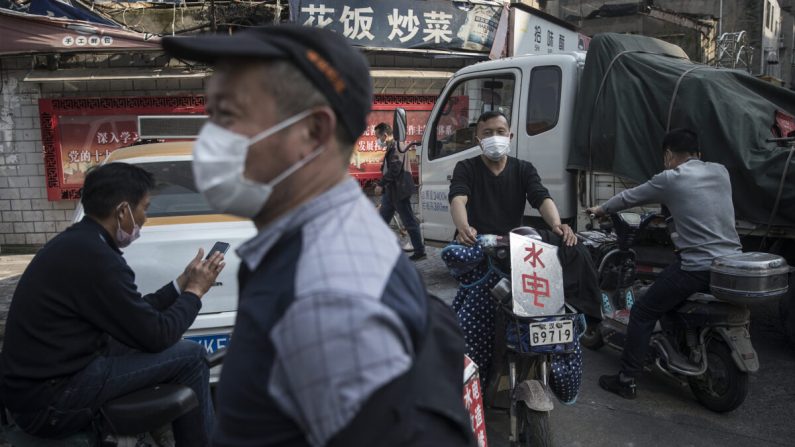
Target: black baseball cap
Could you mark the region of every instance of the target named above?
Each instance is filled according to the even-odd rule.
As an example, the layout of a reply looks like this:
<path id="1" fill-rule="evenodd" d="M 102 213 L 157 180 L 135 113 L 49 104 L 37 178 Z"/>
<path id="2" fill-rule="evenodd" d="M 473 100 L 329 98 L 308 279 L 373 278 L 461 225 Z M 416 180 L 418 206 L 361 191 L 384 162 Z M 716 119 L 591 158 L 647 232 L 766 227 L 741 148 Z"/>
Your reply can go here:
<path id="1" fill-rule="evenodd" d="M 325 29 L 289 24 L 258 27 L 230 35 L 202 35 L 190 37 L 163 37 L 162 45 L 167 54 L 178 58 L 211 64 L 223 59 L 286 60 L 292 63 L 324 94 L 353 141 L 357 139 L 365 129 L 373 98 L 369 66 L 364 56 L 350 45 L 343 36 Z"/>

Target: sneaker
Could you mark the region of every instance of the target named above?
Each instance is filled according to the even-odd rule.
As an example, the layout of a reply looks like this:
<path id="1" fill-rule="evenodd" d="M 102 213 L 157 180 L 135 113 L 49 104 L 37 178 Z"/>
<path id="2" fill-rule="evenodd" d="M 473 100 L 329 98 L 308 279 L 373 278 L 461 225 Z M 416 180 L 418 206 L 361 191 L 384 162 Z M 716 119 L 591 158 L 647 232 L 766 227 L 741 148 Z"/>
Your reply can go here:
<path id="1" fill-rule="evenodd" d="M 426 253 L 422 252 L 423 253 L 416 253 L 416 252 L 410 256 L 409 259 L 412 261 L 417 261 L 422 260 L 427 258 L 427 257 Z"/>
<path id="2" fill-rule="evenodd" d="M 635 379 L 631 377 L 627 377 L 619 373 L 614 375 L 604 375 L 600 377 L 599 382 L 600 387 L 610 392 L 612 392 L 626 399 L 635 399 L 637 396 Z"/>

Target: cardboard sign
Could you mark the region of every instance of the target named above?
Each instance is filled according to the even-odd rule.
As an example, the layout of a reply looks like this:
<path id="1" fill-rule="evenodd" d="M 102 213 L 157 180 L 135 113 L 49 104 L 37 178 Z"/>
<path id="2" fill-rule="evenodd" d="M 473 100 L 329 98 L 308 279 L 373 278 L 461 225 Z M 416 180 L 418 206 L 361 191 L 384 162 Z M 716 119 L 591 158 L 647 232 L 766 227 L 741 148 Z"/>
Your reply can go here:
<path id="1" fill-rule="evenodd" d="M 469 414 L 475 439 L 479 447 L 488 447 L 486 433 L 485 415 L 483 407 L 483 399 L 481 385 L 479 378 L 478 367 L 469 357 L 465 355 L 464 386 L 464 400 L 465 406 Z"/>
<path id="2" fill-rule="evenodd" d="M 512 279 L 513 311 L 516 315 L 528 317 L 533 316 L 553 315 L 562 313 L 564 306 L 564 296 L 562 274 L 562 269 L 557 257 L 557 247 L 535 239 L 511 233 L 510 238 Z"/>

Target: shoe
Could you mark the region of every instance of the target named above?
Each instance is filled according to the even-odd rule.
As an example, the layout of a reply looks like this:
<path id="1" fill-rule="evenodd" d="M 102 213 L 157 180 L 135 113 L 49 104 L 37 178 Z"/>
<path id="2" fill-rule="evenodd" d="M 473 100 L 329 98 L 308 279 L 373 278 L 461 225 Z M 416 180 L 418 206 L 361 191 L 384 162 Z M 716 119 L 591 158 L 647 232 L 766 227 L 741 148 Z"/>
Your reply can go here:
<path id="1" fill-rule="evenodd" d="M 409 259 L 412 261 L 417 261 L 422 260 L 427 258 L 427 254 L 423 252 L 421 253 L 416 253 L 416 252 L 410 256 Z"/>
<path id="2" fill-rule="evenodd" d="M 612 392 L 626 399 L 635 399 L 637 396 L 635 379 L 631 377 L 626 377 L 619 373 L 614 375 L 604 375 L 600 377 L 599 382 L 600 387 L 610 392 Z"/>

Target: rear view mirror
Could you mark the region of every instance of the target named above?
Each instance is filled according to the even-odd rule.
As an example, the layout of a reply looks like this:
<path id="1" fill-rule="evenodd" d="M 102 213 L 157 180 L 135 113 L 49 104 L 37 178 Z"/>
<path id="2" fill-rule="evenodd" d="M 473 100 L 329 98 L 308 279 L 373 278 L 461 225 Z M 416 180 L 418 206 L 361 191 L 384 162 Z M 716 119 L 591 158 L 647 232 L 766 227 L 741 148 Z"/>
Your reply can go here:
<path id="1" fill-rule="evenodd" d="M 486 89 L 499 90 L 503 88 L 503 82 L 499 81 L 485 81 L 483 85 L 484 88 Z"/>
<path id="2" fill-rule="evenodd" d="M 406 137 L 407 130 L 407 122 L 406 113 L 405 109 L 401 108 L 396 108 L 394 112 L 393 125 L 393 137 L 397 142 L 401 142 L 405 141 Z"/>

